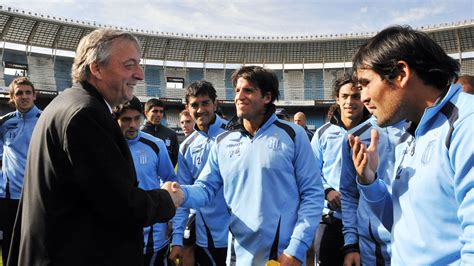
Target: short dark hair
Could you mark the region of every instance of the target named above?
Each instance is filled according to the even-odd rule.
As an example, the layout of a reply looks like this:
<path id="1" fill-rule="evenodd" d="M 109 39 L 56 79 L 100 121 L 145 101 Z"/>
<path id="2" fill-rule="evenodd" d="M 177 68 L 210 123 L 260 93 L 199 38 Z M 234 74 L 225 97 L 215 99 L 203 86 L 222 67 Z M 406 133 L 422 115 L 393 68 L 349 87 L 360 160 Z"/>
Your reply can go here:
<path id="1" fill-rule="evenodd" d="M 274 101 L 279 99 L 279 83 L 276 74 L 272 71 L 259 66 L 243 66 L 240 68 L 233 72 L 231 77 L 234 88 L 236 87 L 237 81 L 239 78 L 243 78 L 250 82 L 254 86 L 260 89 L 261 93 L 263 96 L 269 92 L 270 92 L 271 96 L 271 102 L 273 103 Z"/>
<path id="2" fill-rule="evenodd" d="M 290 119 L 290 116 L 286 109 L 282 108 L 277 108 L 275 111 L 276 116 L 281 119 L 287 118 Z"/>
<path id="3" fill-rule="evenodd" d="M 440 90 L 444 90 L 453 82 L 457 79 L 460 67 L 458 62 L 454 59 L 447 55 L 443 48 L 439 45 L 426 34 L 422 32 L 414 30 L 408 26 L 393 26 L 387 28 L 380 32 L 359 48 L 353 59 L 353 67 L 355 70 L 360 69 L 370 69 L 380 75 L 383 80 L 389 83 L 400 74 L 400 66 L 397 62 L 400 60 L 407 62 L 411 69 L 415 71 L 418 77 L 427 85 L 433 86 Z"/>
<path id="4" fill-rule="evenodd" d="M 139 112 L 141 114 L 143 114 L 143 111 L 142 104 L 138 98 L 134 96 L 130 101 L 126 102 L 115 107 L 114 106 L 113 113 L 115 119 L 119 119 L 122 114 L 127 110 L 135 110 Z"/>
<path id="5" fill-rule="evenodd" d="M 15 78 L 9 85 L 9 100 L 8 102 L 11 106 L 16 107 L 15 104 L 14 100 L 15 88 L 18 85 L 27 85 L 31 87 L 32 89 L 33 94 L 35 94 L 35 88 L 33 84 L 28 78 L 24 76 L 22 76 Z"/>
<path id="6" fill-rule="evenodd" d="M 354 86 L 357 84 L 356 81 L 355 81 L 352 73 L 348 73 L 346 71 L 343 75 L 338 78 L 335 79 L 333 83 L 333 96 L 334 98 L 338 98 L 341 87 L 347 84 L 351 84 Z"/>
<path id="7" fill-rule="evenodd" d="M 161 100 L 154 98 L 152 98 L 148 100 L 145 105 L 145 111 L 147 112 L 152 109 L 152 108 L 156 106 L 157 107 L 165 107 L 163 102 Z"/>
<path id="8" fill-rule="evenodd" d="M 216 90 L 213 85 L 213 84 L 207 81 L 203 80 L 199 80 L 192 83 L 186 88 L 185 93 L 185 97 L 186 103 L 189 103 L 189 97 L 192 96 L 192 97 L 203 96 L 207 95 L 214 103 L 217 97 Z"/>

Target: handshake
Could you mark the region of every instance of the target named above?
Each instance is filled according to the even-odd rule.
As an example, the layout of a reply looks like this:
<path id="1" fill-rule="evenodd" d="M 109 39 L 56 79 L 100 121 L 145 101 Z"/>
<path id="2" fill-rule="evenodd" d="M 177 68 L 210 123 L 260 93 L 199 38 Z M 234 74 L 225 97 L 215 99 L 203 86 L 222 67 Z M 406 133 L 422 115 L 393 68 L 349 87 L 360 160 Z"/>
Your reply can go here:
<path id="1" fill-rule="evenodd" d="M 182 192 L 180 185 L 176 182 L 172 182 L 168 181 L 169 182 L 165 182 L 162 186 L 161 189 L 167 190 L 171 197 L 176 208 L 180 206 L 183 202 L 184 198 L 183 190 Z"/>

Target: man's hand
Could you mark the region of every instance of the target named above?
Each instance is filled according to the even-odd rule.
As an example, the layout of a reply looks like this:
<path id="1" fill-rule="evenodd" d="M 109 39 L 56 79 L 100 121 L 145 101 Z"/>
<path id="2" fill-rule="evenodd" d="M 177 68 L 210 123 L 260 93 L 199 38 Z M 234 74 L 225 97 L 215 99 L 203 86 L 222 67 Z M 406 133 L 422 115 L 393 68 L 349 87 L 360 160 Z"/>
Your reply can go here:
<path id="1" fill-rule="evenodd" d="M 330 190 L 332 191 L 328 192 L 326 197 L 328 202 L 330 206 L 333 210 L 337 210 L 341 208 L 341 193 L 335 190 Z"/>
<path id="2" fill-rule="evenodd" d="M 181 189 L 179 184 L 176 182 L 170 182 L 168 181 L 163 184 L 161 188 L 167 190 L 171 197 L 176 208 L 180 206 L 182 203 L 184 199 L 184 195 Z"/>
<path id="3" fill-rule="evenodd" d="M 302 265 L 301 262 L 294 257 L 283 252 L 280 256 L 279 255 L 278 261 L 280 264 L 280 266 L 300 266 Z"/>
<path id="4" fill-rule="evenodd" d="M 343 266 L 360 266 L 360 254 L 357 252 L 350 252 L 345 255 L 344 260 Z"/>
<path id="5" fill-rule="evenodd" d="M 356 171 L 359 177 L 359 183 L 364 184 L 371 184 L 375 179 L 375 175 L 377 170 L 378 162 L 378 158 L 377 149 L 379 137 L 377 130 L 373 129 L 371 131 L 371 142 L 369 147 L 367 148 L 365 144 L 362 143 L 359 137 L 355 137 L 352 135 L 348 135 L 349 144 L 352 150 L 352 157 Z"/>
<path id="6" fill-rule="evenodd" d="M 171 251 L 169 255 L 169 259 L 174 265 L 179 266 L 177 265 L 182 265 L 182 259 L 183 261 L 182 252 L 182 247 L 180 246 L 174 246 L 173 244 Z"/>

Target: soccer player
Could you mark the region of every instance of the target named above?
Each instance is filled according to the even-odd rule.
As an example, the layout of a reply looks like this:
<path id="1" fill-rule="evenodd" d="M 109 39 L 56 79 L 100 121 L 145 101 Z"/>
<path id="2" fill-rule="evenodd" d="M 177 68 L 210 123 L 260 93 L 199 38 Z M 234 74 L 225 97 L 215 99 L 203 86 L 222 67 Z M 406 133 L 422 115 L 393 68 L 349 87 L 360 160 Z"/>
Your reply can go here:
<path id="1" fill-rule="evenodd" d="M 176 180 L 173 167 L 169 158 L 166 147 L 163 141 L 139 130 L 143 120 L 143 110 L 142 105 L 138 98 L 134 97 L 129 102 L 119 105 L 113 109 L 114 115 L 121 129 L 130 149 L 132 156 L 138 181 L 138 187 L 147 190 L 159 189 L 164 182 Z M 169 244 L 168 227 L 167 223 L 156 223 L 152 225 L 144 228 L 144 251 L 145 261 L 144 265 L 163 266 L 168 265 L 167 261 L 169 249 Z"/>
<path id="2" fill-rule="evenodd" d="M 163 140 L 166 146 L 171 160 L 174 167 L 177 163 L 179 146 L 176 132 L 173 130 L 161 124 L 161 122 L 165 114 L 165 108 L 164 104 L 161 100 L 154 98 L 147 100 L 145 107 L 146 124 L 142 127 L 142 131 Z"/>
<path id="3" fill-rule="evenodd" d="M 278 79 L 272 71 L 258 66 L 245 66 L 233 72 L 232 79 L 235 90 L 235 103 L 238 115 L 228 124 L 228 131 L 218 136 L 210 154 L 207 162 L 195 184 L 191 186 L 184 185 L 181 190 L 177 183 L 168 183 L 163 186 L 177 197 L 184 196 L 183 206 L 196 208 L 205 206 L 212 201 L 221 188 L 230 214 L 230 231 L 234 240 L 229 246 L 227 260 L 235 250 L 236 265 L 263 265 L 270 260 L 277 260 L 283 265 L 301 265 L 306 259 L 306 253 L 311 244 L 320 219 L 323 203 L 323 188 L 306 133 L 300 126 L 276 118 L 274 101 L 278 98 Z"/>
<path id="4" fill-rule="evenodd" d="M 360 48 L 354 57 L 353 64 L 359 84 L 362 88 L 362 100 L 377 119 L 378 125 L 383 126 L 391 125 L 405 119 L 412 122 L 404 141 L 397 146 L 395 171 L 391 197 L 383 180 L 378 177 L 377 131 L 373 129 L 370 146 L 364 145 L 358 137 L 348 136 L 353 153 L 353 161 L 358 174 L 358 181 L 363 196 L 367 198 L 373 209 L 378 211 L 383 221 L 393 218 L 392 237 L 392 265 L 430 265 L 471 264 L 474 260 L 474 148 L 472 124 L 474 124 L 474 96 L 463 92 L 460 84 L 451 84 L 456 81 L 459 68 L 459 63 L 445 53 L 441 47 L 424 33 L 403 26 L 393 26 L 381 31 Z M 393 212 L 388 211 L 393 207 Z"/>
<path id="5" fill-rule="evenodd" d="M 319 253 L 319 260 L 321 265 L 342 265 L 344 256 L 342 248 L 344 245 L 344 239 L 342 231 L 341 196 L 339 188 L 341 174 L 342 148 L 343 143 L 346 141 L 345 135 L 361 123 L 367 119 L 370 115 L 361 100 L 359 88 L 355 85 L 350 74 L 346 73 L 334 82 L 333 93 L 339 106 L 332 114 L 330 121 L 319 128 L 312 139 L 311 144 L 316 161 L 316 167 L 320 172 L 324 187 L 326 200 L 322 218 L 322 225 L 318 234 L 322 234 Z"/>
<path id="6" fill-rule="evenodd" d="M 194 126 L 195 124 L 193 119 L 191 116 L 191 115 L 188 110 L 184 110 L 179 113 L 180 120 L 180 125 L 184 135 L 185 135 L 185 137 L 189 136 L 194 130 Z"/>
<path id="7" fill-rule="evenodd" d="M 181 144 L 178 162 L 178 182 L 181 184 L 194 184 L 207 161 L 211 148 L 214 144 L 218 135 L 224 132 L 224 129 L 227 122 L 223 120 L 215 114 L 217 107 L 217 97 L 216 90 L 210 82 L 204 81 L 197 81 L 190 84 L 186 89 L 186 107 L 189 111 L 195 123 L 195 131 Z M 195 210 L 196 241 L 195 256 L 195 262 L 200 265 L 225 265 L 229 230 L 229 223 L 230 215 L 225 202 L 222 187 L 211 202 L 205 206 Z M 188 218 L 189 208 L 179 208 L 177 213 L 173 221 L 173 241 L 172 260 L 176 260 L 176 256 L 183 258 L 180 254 L 183 241 L 184 226 Z"/>
<path id="8" fill-rule="evenodd" d="M 28 150 L 33 130 L 42 111 L 35 106 L 36 95 L 33 83 L 25 77 L 17 77 L 9 84 L 9 103 L 16 108 L 16 111 L 6 114 L 0 118 L 0 143 L 2 143 L 3 155 L 0 160 L 1 169 L 0 176 L 0 230 L 3 231 L 2 250 L 2 258 L 4 266 L 7 261 L 14 223 L 22 189 Z"/>

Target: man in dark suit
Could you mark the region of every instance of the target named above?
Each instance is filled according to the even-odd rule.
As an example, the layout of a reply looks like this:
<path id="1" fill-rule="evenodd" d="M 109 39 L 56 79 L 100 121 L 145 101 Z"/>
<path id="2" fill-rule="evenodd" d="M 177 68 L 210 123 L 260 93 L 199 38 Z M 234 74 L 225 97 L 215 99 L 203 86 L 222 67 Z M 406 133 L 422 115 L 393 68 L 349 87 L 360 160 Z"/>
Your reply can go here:
<path id="1" fill-rule="evenodd" d="M 111 108 L 132 99 L 134 88 L 138 81 L 143 79 L 144 73 L 140 65 L 140 50 L 138 40 L 130 33 L 109 29 L 98 29 L 83 38 L 79 44 L 72 69 L 72 77 L 77 86 L 69 89 L 55 98 L 42 114 L 33 133 L 28 156 L 24 184 L 8 265 L 143 265 L 143 227 L 168 220 L 174 216 L 176 203 L 166 190 L 159 189 L 147 191 L 138 188 L 134 166 L 128 146 L 119 127 L 111 115 Z"/>

